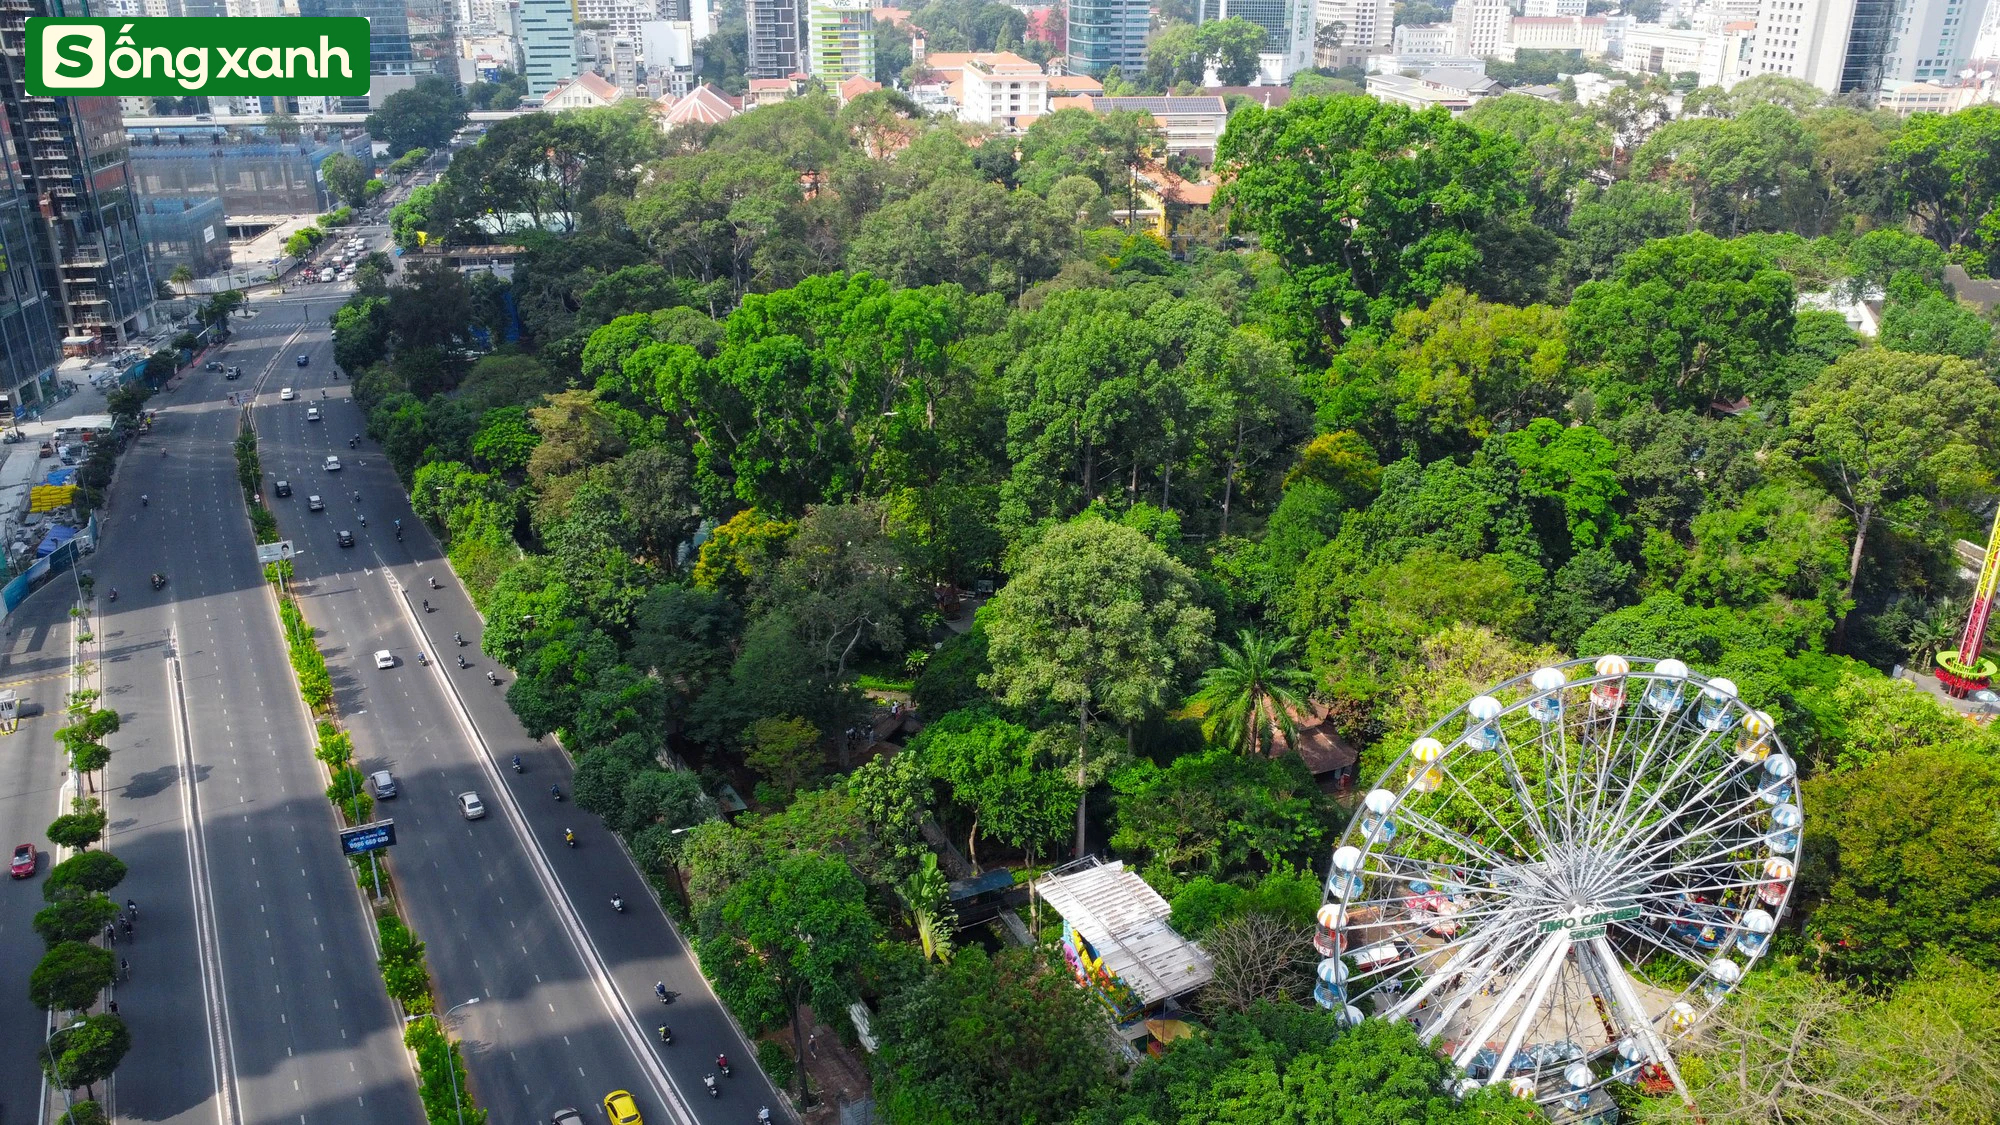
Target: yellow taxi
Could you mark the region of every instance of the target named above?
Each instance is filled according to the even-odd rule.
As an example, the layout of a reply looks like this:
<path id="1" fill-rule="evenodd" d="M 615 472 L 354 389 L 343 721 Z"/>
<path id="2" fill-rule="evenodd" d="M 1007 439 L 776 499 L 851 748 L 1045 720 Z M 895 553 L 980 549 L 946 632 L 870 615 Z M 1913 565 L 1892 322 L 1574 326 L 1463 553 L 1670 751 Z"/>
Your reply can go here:
<path id="1" fill-rule="evenodd" d="M 643 1125 L 643 1120 L 633 1096 L 628 1091 L 618 1090 L 606 1095 L 603 1100 L 603 1107 L 609 1120 L 616 1125 Z"/>

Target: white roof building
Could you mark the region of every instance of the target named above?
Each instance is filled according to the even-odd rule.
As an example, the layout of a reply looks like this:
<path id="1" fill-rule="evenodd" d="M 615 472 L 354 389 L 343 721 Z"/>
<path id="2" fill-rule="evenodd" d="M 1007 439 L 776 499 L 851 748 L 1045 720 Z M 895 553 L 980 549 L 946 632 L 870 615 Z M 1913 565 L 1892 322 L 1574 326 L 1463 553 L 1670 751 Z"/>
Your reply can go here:
<path id="1" fill-rule="evenodd" d="M 1045 876 L 1034 883 L 1032 889 L 1064 919 L 1067 940 L 1082 939 L 1074 952 L 1129 988 L 1143 1006 L 1150 1006 L 1195 990 L 1213 980 L 1215 970 L 1207 954 L 1168 925 L 1171 906 L 1152 887 L 1118 861 Z"/>

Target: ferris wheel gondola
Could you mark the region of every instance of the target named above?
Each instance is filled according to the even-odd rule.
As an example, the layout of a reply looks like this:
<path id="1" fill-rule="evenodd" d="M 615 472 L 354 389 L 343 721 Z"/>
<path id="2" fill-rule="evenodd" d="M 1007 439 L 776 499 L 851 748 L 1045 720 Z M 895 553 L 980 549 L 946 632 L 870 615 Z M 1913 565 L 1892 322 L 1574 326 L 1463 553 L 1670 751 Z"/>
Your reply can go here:
<path id="1" fill-rule="evenodd" d="M 1611 1081 L 1686 1093 L 1673 1048 L 1736 987 L 1763 953 L 1790 899 L 1804 820 L 1794 761 L 1784 751 L 1769 716 L 1744 706 L 1729 679 L 1701 677 L 1681 662 L 1607 656 L 1555 665 L 1508 681 L 1464 703 L 1409 746 L 1366 793 L 1331 857 L 1313 944 L 1320 958 L 1314 997 L 1346 1018 L 1408 1020 L 1465 1073 L 1461 1086 L 1504 1085 L 1563 1121 L 1609 1120 Z"/>

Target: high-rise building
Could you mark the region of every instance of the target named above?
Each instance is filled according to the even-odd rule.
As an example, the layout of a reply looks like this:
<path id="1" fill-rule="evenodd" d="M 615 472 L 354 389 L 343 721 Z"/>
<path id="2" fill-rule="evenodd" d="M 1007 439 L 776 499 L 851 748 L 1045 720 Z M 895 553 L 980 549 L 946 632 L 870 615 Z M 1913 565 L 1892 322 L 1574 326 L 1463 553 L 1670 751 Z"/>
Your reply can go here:
<path id="1" fill-rule="evenodd" d="M 831 88 L 856 76 L 873 79 L 875 72 L 875 34 L 870 0 L 809 0 L 805 59 L 807 71 Z"/>
<path id="2" fill-rule="evenodd" d="M 1933 81 L 1953 77 L 1973 55 L 1973 49 L 1991 0 L 1906 0 L 1898 6 L 1893 38 L 1885 55 L 1879 86 L 1914 81 Z"/>
<path id="3" fill-rule="evenodd" d="M 370 21 L 370 79 L 393 77 L 455 76 L 454 24 L 457 14 L 457 0 L 296 0 L 299 16 L 365 17 Z M 229 0 L 233 3 L 269 3 L 273 0 Z"/>
<path id="4" fill-rule="evenodd" d="M 1318 0 L 1315 57 L 1318 65 L 1333 67 L 1360 66 L 1368 56 L 1386 52 L 1392 43 L 1394 31 L 1394 0 Z"/>
<path id="5" fill-rule="evenodd" d="M 751 79 L 784 79 L 799 70 L 801 65 L 800 50 L 799 11 L 797 0 L 745 0 L 748 47 L 746 76 Z"/>
<path id="6" fill-rule="evenodd" d="M 1283 57 L 1281 69 L 1286 76 L 1314 65 L 1314 20 L 1318 5 L 1317 0 L 1198 0 L 1197 22 L 1234 18 L 1245 19 L 1264 28 L 1267 35 L 1261 53 L 1265 55 L 1277 54 Z"/>
<path id="7" fill-rule="evenodd" d="M 35 299 L 53 302 L 69 348 L 75 350 L 128 341 L 149 328 L 154 289 L 138 230 L 119 103 L 115 97 L 52 98 L 29 95 L 25 89 L 25 16 L 54 14 L 58 8 L 47 0 L 11 0 L 0 14 L 0 61 L 6 72 L 0 96 L 4 111 L 9 176 L 34 206 L 29 226 L 41 252 L 30 258 L 6 247 L 16 300 Z"/>
<path id="8" fill-rule="evenodd" d="M 578 73 L 576 27 L 570 0 L 519 0 L 520 38 L 524 60 L 524 73 L 530 98 L 537 98 Z"/>
<path id="9" fill-rule="evenodd" d="M 1144 69 L 1147 33 L 1149 25 L 1149 6 L 1146 0 L 1067 0 L 1067 58 L 1071 71 L 1101 78 L 1114 66 L 1127 75 L 1135 75 Z"/>
<path id="10" fill-rule="evenodd" d="M 1739 79 L 1772 73 L 1800 79 L 1828 93 L 1880 85 L 1880 64 L 1887 43 L 1894 0 L 1761 0 L 1757 16 L 1757 38 L 1739 74 Z"/>
<path id="11" fill-rule="evenodd" d="M 1460 0 L 1452 9 L 1452 22 L 1455 29 L 1458 54 L 1476 58 L 1487 58 L 1496 55 L 1507 36 L 1508 22 L 1511 16 L 1508 0 Z"/>

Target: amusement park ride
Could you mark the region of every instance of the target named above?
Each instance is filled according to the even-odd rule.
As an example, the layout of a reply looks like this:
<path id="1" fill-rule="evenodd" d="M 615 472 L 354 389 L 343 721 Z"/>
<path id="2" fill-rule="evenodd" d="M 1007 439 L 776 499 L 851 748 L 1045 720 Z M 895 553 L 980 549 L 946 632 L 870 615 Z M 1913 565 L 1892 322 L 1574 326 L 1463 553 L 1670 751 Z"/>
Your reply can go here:
<path id="1" fill-rule="evenodd" d="M 1987 686 L 2000 667 L 1994 660 L 1983 655 L 1984 639 L 1996 588 L 2000 583 L 2000 561 L 1995 558 L 2000 552 L 2000 512 L 1996 514 L 1975 588 L 1973 602 L 1957 650 L 1937 653 L 1938 678 L 1946 693 L 1961 699 Z"/>
<path id="2" fill-rule="evenodd" d="M 1469 700 L 1413 742 L 1368 792 L 1334 852 L 1313 942 L 1320 957 L 1314 998 L 1349 1024 L 1370 1018 L 1408 1021 L 1461 1070 L 1460 1093 L 1495 1084 L 1536 1102 L 1556 1122 L 1607 1125 L 1618 1120 L 1611 1084 L 1690 1097 L 1673 1057 L 1677 1045 L 1734 989 L 1765 951 L 1791 894 L 1804 822 L 1794 765 L 1765 714 L 1745 707 L 1728 679 L 1701 677 L 1677 659 L 1641 660 L 1609 655 L 1538 669 Z"/>

